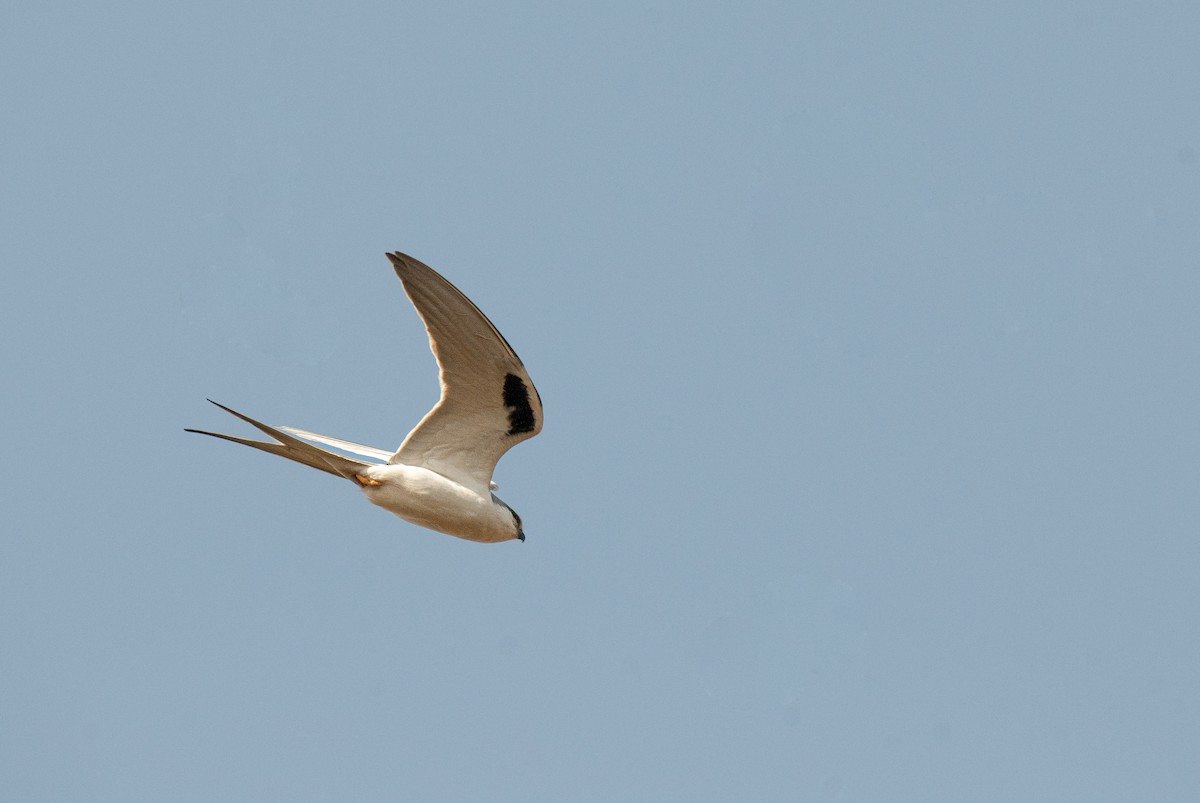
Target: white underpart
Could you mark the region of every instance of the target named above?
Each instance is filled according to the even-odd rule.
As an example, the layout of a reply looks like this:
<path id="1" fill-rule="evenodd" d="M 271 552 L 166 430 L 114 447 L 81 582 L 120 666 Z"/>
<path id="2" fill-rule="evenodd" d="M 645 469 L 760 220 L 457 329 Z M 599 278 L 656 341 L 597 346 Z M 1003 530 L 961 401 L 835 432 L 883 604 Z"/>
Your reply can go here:
<path id="1" fill-rule="evenodd" d="M 489 494 L 486 498 L 459 484 L 425 468 L 400 465 L 383 465 L 364 468 L 360 474 L 380 485 L 365 484 L 363 490 L 369 501 L 414 524 L 469 540 L 492 543 L 509 540 L 515 537 L 515 524 L 508 509 L 495 503 Z"/>

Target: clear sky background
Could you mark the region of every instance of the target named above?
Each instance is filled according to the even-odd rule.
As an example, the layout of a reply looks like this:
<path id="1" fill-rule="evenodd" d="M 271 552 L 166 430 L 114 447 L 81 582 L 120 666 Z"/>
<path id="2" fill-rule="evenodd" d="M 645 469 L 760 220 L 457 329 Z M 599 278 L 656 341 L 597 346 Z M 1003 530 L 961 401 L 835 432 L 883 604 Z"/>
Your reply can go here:
<path id="1" fill-rule="evenodd" d="M 239 3 L 7 3 L 0 12 L 0 219 L 4 525 L 0 545 L 0 786 L 9 801 L 474 800 L 1194 801 L 1200 790 L 1200 425 L 1200 11 L 1194 3 L 918 4 L 778 3 Z M 528 542 L 481 546 L 416 528 L 367 503 L 352 485 L 292 463 L 183 432 L 185 425 L 250 435 L 205 396 L 263 418 L 393 449 L 437 398 L 436 371 L 421 327 L 383 253 L 398 248 L 443 271 L 490 315 L 525 361 L 545 402 L 545 431 L 500 462 L 501 494 L 525 519 Z"/>

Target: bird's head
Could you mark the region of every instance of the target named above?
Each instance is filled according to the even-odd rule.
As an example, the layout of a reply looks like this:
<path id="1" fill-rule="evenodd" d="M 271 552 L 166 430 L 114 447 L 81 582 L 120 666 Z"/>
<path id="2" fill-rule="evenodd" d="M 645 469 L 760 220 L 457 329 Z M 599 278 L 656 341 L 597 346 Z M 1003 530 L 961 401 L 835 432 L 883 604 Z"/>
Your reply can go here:
<path id="1" fill-rule="evenodd" d="M 512 517 L 515 530 L 515 538 L 523 542 L 525 541 L 525 536 L 520 516 L 509 507 L 508 510 Z"/>
<path id="2" fill-rule="evenodd" d="M 492 497 L 495 503 L 505 509 L 512 518 L 513 526 L 513 538 L 524 542 L 525 540 L 521 518 L 516 512 L 493 493 Z"/>

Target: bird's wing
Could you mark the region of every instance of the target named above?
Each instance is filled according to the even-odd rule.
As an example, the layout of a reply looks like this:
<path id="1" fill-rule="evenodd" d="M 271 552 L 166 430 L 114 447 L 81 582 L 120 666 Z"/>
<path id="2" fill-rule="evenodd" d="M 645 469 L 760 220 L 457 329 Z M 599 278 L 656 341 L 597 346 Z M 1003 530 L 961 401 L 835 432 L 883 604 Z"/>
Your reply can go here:
<path id="1" fill-rule="evenodd" d="M 292 460 L 346 479 L 353 479 L 355 474 L 369 464 L 322 449 L 291 436 L 275 428 L 257 421 L 210 399 L 210 402 L 279 441 L 279 443 L 260 442 L 233 436 L 194 429 L 187 429 L 186 431 L 207 435 L 245 445 Z"/>
<path id="2" fill-rule="evenodd" d="M 424 466 L 483 494 L 488 493 L 490 478 L 500 457 L 512 446 L 539 433 L 543 423 L 541 400 L 522 362 L 498 330 L 476 306 L 440 274 L 414 258 L 398 252 L 387 254 L 409 297 L 426 326 L 432 350 L 440 369 L 441 399 L 408 436 L 388 463 Z"/>

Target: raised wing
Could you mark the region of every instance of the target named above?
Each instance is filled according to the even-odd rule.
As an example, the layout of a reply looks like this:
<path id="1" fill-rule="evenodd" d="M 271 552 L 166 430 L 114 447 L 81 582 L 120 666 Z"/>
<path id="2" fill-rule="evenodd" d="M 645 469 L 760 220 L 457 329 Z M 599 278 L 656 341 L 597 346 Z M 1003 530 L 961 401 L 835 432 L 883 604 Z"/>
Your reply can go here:
<path id="1" fill-rule="evenodd" d="M 432 350 L 440 368 L 441 399 L 409 435 L 388 462 L 424 466 L 483 494 L 488 493 L 491 476 L 500 457 L 513 445 L 539 434 L 543 421 L 541 400 L 522 362 L 498 330 L 472 302 L 440 274 L 414 258 L 398 252 L 387 254 L 409 297 L 426 326 Z"/>

